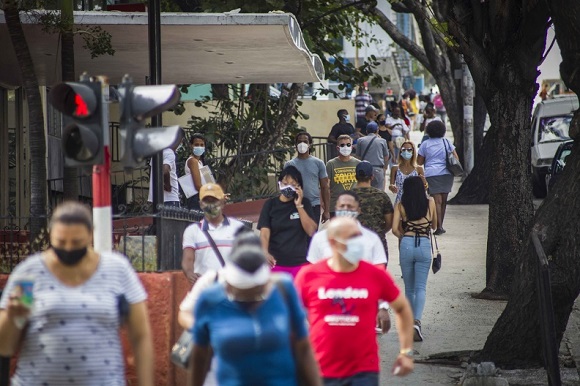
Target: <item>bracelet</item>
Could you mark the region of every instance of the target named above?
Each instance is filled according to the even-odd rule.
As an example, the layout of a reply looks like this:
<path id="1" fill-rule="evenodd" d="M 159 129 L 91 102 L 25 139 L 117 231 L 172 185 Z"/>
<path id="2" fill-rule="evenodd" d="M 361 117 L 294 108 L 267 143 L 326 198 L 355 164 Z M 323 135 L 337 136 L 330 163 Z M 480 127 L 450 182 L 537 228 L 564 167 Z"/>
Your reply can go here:
<path id="1" fill-rule="evenodd" d="M 303 205 L 296 205 L 296 208 L 300 209 L 298 208 L 302 208 L 305 206 Z"/>
<path id="2" fill-rule="evenodd" d="M 413 357 L 413 349 L 411 348 L 407 348 L 405 349 L 401 349 L 399 353 L 400 355 L 404 355 L 411 358 Z"/>

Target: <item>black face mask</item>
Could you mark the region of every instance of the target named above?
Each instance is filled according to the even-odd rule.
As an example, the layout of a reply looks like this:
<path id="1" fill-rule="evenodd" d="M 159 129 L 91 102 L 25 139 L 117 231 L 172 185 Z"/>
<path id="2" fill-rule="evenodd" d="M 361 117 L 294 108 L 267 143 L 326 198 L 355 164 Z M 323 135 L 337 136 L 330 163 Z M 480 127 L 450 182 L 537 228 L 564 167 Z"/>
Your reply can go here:
<path id="1" fill-rule="evenodd" d="M 294 198 L 296 194 L 296 193 L 293 189 L 289 188 L 285 188 L 280 191 L 283 196 L 287 198 Z"/>
<path id="2" fill-rule="evenodd" d="M 58 258 L 61 263 L 67 266 L 74 266 L 78 264 L 87 253 L 87 246 L 79 249 L 71 250 L 70 251 L 58 248 L 51 246 Z"/>
<path id="3" fill-rule="evenodd" d="M 378 122 L 381 126 L 384 126 L 386 124 L 386 120 L 382 120 Z"/>

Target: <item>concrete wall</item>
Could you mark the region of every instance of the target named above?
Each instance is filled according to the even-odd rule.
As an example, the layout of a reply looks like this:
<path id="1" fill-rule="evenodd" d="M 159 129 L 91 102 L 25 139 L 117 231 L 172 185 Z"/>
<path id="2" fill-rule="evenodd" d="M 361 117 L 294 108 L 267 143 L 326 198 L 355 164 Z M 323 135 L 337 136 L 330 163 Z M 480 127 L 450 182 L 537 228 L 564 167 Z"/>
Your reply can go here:
<path id="1" fill-rule="evenodd" d="M 182 331 L 177 322 L 178 306 L 191 286 L 181 271 L 159 273 L 139 273 L 138 275 L 148 294 L 148 303 L 149 315 L 153 338 L 155 369 L 155 385 L 162 386 L 184 385 L 186 381 L 186 371 L 173 365 L 168 356 L 173 345 L 177 340 Z M 135 359 L 128 341 L 125 327 L 121 334 L 125 356 L 127 380 L 128 386 L 137 385 L 135 369 Z M 0 289 L 4 288 L 8 275 L 0 274 Z"/>

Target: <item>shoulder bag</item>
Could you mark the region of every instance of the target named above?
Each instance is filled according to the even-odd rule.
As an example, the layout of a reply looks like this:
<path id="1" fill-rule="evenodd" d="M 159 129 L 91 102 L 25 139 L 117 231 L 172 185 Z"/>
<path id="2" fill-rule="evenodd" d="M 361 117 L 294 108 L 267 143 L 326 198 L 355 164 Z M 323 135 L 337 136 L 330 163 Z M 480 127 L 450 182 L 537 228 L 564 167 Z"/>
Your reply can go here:
<path id="1" fill-rule="evenodd" d="M 450 147 L 449 141 L 446 139 L 444 139 L 444 146 L 446 154 L 446 167 L 455 177 L 463 175 L 463 168 L 459 160 L 454 156 L 453 152 L 449 152 L 447 148 L 447 144 Z"/>
<path id="2" fill-rule="evenodd" d="M 170 358 L 173 363 L 178 366 L 187 369 L 189 365 L 191 355 L 193 347 L 193 336 L 188 330 L 184 330 L 180 337 L 174 345 L 171 351 Z M 203 232 L 211 246 L 222 267 L 225 267 L 225 262 L 215 242 L 207 230 L 204 230 L 200 222 L 200 226 Z M 218 275 L 216 275 L 216 282 L 218 279 Z"/>
<path id="3" fill-rule="evenodd" d="M 432 257 L 432 270 L 435 275 L 441 268 L 442 260 L 442 258 L 440 252 L 439 253 L 436 237 L 431 230 L 430 234 L 431 238 L 431 241 Z M 435 255 L 433 251 L 433 242 L 434 240 L 436 253 L 438 254 Z"/>

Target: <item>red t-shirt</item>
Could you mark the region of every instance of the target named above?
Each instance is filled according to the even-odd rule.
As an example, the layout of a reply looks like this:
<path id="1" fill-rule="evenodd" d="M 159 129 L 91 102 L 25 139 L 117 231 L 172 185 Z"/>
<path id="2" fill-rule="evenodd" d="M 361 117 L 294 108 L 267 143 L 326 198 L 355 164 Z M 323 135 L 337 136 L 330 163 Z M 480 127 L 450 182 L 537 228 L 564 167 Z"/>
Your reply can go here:
<path id="1" fill-rule="evenodd" d="M 326 259 L 315 264 L 303 267 L 295 279 L 295 283 L 307 310 L 310 327 L 310 338 L 323 376 L 330 378 L 348 377 L 361 372 L 379 372 L 379 363 L 378 346 L 375 328 L 379 300 L 391 302 L 399 296 L 400 292 L 389 273 L 361 260 L 356 271 L 346 273 L 336 272 L 330 269 Z"/>

